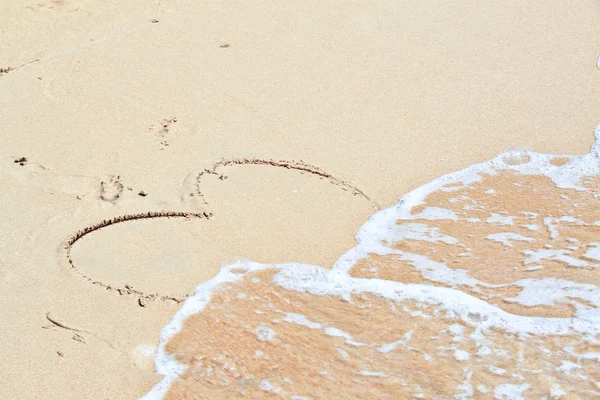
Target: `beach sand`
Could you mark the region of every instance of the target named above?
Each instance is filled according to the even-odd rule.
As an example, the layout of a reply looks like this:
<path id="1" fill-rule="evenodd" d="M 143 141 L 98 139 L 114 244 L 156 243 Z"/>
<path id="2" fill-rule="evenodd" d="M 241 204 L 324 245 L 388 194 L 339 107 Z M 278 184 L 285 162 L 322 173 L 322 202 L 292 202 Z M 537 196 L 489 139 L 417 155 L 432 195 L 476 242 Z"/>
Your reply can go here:
<path id="1" fill-rule="evenodd" d="M 374 212 L 396 203 L 407 192 L 440 176 L 516 148 L 544 153 L 581 154 L 589 151 L 600 116 L 599 11 L 598 3 L 496 2 L 379 1 L 368 4 L 347 1 L 266 3 L 256 2 L 131 1 L 127 2 L 50 0 L 15 2 L 0 0 L 0 185 L 0 316 L 2 398 L 35 399 L 138 399 L 162 379 L 152 365 L 160 333 L 197 285 L 215 276 L 222 266 L 243 258 L 266 263 L 303 262 L 330 268 L 340 255 L 355 245 L 354 233 Z M 571 308 L 543 309 L 544 315 L 568 316 Z"/>

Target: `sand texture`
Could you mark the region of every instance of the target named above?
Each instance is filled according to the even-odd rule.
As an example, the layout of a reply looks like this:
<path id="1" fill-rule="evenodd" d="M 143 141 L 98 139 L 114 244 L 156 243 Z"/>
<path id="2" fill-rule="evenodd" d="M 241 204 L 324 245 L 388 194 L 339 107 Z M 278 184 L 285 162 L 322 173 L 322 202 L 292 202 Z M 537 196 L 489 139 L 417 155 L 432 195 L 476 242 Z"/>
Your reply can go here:
<path id="1" fill-rule="evenodd" d="M 376 211 L 394 205 L 403 194 L 442 175 L 491 158 L 511 148 L 558 154 L 583 154 L 589 150 L 600 116 L 599 11 L 597 1 L 550 4 L 546 1 L 512 2 L 373 1 L 205 2 L 190 1 L 0 0 L 0 258 L 0 363 L 1 399 L 134 399 L 144 395 L 162 379 L 153 366 L 161 332 L 197 285 L 214 277 L 223 265 L 246 259 L 263 263 L 302 262 L 330 269 L 342 254 L 356 245 L 354 234 Z M 461 240 L 477 259 L 494 259 L 493 251 L 501 251 L 517 269 L 498 273 L 491 264 L 475 262 L 461 267 L 485 286 L 456 288 L 434 279 L 396 257 L 369 255 L 350 272 L 353 278 L 377 278 L 463 290 L 513 315 L 567 318 L 593 302 L 579 298 L 528 308 L 509 302 L 521 292 L 515 281 L 557 274 L 577 283 L 597 285 L 591 266 L 572 268 L 563 262 L 568 255 L 589 264 L 582 247 L 570 251 L 562 241 L 570 234 L 582 242 L 597 232 L 564 220 L 555 224 L 561 238 L 554 240 L 520 225 L 541 223 L 536 218 L 520 215 L 510 231 L 572 252 L 527 265 L 522 252 L 533 243 L 509 239 L 511 247 L 485 237 L 499 231 L 492 226 L 458 234 L 473 227 L 466 222 L 444 221 L 432 226 Z M 512 181 L 544 213 L 588 200 L 568 189 L 557 193 L 549 183 L 538 177 L 539 194 L 526 192 L 528 182 L 509 176 L 488 181 L 499 193 Z M 343 321 L 357 309 L 341 300 L 286 292 L 290 300 L 332 309 L 330 316 L 305 315 L 320 321 Z M 396 243 L 395 249 L 445 261 L 458 256 L 456 248 L 438 241 L 427 248 L 408 240 Z M 488 339 L 504 349 L 537 341 L 557 353 L 567 346 L 565 337 L 512 338 L 496 330 Z M 378 331 L 376 324 L 394 318 L 389 301 L 364 292 L 364 300 L 380 311 L 354 323 Z M 324 354 L 333 355 L 335 340 L 309 329 L 304 340 L 295 328 L 286 335 L 309 351 L 320 342 Z M 395 352 L 382 360 L 373 346 L 347 351 L 352 360 L 363 359 L 391 370 L 401 360 Z M 254 272 L 262 279 L 255 289 L 261 302 L 272 295 L 274 270 L 253 272 L 235 285 L 250 285 Z M 223 297 L 215 300 L 214 315 L 245 312 L 248 303 Z M 510 197 L 484 195 L 481 186 L 468 195 L 492 208 L 510 206 Z M 360 375 L 371 383 L 380 378 L 382 384 L 355 389 L 383 393 L 397 372 L 386 377 Z M 432 320 L 432 329 L 450 324 L 433 304 L 422 309 Z M 335 364 L 329 376 L 349 383 L 352 369 Z M 592 380 L 591 367 L 569 352 L 563 358 L 579 365 Z M 568 383 L 587 391 L 590 383 L 574 373 Z M 454 194 L 444 193 L 426 200 L 433 206 L 446 203 Z M 316 366 L 301 373 L 313 379 L 327 379 Z M 404 334 L 412 322 L 408 317 L 388 337 Z M 413 345 L 421 350 L 402 362 L 419 362 L 427 346 Z M 254 354 L 241 341 L 234 346 L 244 357 Z M 234 388 L 217 386 L 213 395 L 236 393 Z M 523 368 L 518 359 L 509 358 L 505 368 Z M 531 369 L 548 367 L 540 354 Z M 465 381 L 460 369 L 454 369 L 447 376 Z M 241 319 L 221 328 L 224 332 L 248 321 Z M 303 352 L 297 347 L 282 369 Z M 210 342 L 210 354 L 220 352 L 218 342 Z M 408 380 L 418 383 L 417 369 L 413 368 Z M 438 389 L 450 385 L 440 374 Z M 592 352 L 573 345 L 575 354 Z M 372 335 L 373 344 L 389 340 Z M 487 243 L 484 250 L 468 241 Z M 407 301 L 407 310 L 422 306 Z M 548 193 L 550 203 L 536 195 Z"/>

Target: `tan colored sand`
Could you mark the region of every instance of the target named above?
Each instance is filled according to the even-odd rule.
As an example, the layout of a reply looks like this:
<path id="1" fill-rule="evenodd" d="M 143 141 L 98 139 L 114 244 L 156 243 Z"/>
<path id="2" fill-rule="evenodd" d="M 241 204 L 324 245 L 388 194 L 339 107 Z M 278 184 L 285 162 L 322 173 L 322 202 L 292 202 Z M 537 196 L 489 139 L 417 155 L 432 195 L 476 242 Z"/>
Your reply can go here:
<path id="1" fill-rule="evenodd" d="M 392 205 L 404 192 L 434 178 L 518 145 L 542 152 L 582 153 L 588 150 L 600 111 L 597 7 L 591 0 L 574 4 L 467 2 L 380 1 L 369 5 L 343 1 L 270 3 L 252 2 L 239 3 L 180 1 L 0 1 L 0 225 L 0 336 L 3 344 L 0 358 L 3 398 L 38 399 L 137 398 L 161 378 L 152 372 L 151 359 L 159 331 L 175 313 L 178 302 L 157 300 L 156 294 L 181 296 L 202 280 L 214 275 L 222 263 L 236 256 L 278 261 L 291 259 L 327 265 L 353 243 L 352 235 L 373 210 L 372 203 L 316 176 L 259 167 L 229 167 L 229 181 L 205 180 L 214 215 L 210 222 L 192 217 L 190 221 L 161 218 L 111 225 L 88 234 L 72 247 L 80 271 L 66 263 L 65 243 L 78 232 L 106 220 L 157 211 L 207 213 L 204 203 L 188 198 L 196 176 L 222 159 L 302 160 L 361 190 L 378 206 Z M 45 318 L 47 313 L 59 323 L 79 331 L 85 342 L 73 339 L 75 331 L 55 326 Z M 174 261 L 165 266 L 167 248 Z"/>

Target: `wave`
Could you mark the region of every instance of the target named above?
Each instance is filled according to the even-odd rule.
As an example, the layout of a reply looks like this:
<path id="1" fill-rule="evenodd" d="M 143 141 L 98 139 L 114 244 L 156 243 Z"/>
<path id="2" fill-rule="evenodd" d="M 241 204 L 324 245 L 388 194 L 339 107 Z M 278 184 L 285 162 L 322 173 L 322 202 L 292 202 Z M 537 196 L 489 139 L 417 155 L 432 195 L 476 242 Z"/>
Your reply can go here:
<path id="1" fill-rule="evenodd" d="M 395 206 L 375 213 L 356 234 L 357 246 L 342 255 L 332 269 L 297 263 L 272 265 L 241 261 L 223 268 L 215 278 L 200 285 L 161 333 L 155 369 L 166 377 L 142 399 L 259 397 L 310 398 L 454 397 L 489 396 L 500 398 L 544 397 L 558 398 L 566 394 L 582 397 L 600 396 L 600 126 L 595 130 L 596 141 L 588 154 L 571 156 L 519 151 L 506 152 L 493 159 L 441 177 L 405 195 Z"/>

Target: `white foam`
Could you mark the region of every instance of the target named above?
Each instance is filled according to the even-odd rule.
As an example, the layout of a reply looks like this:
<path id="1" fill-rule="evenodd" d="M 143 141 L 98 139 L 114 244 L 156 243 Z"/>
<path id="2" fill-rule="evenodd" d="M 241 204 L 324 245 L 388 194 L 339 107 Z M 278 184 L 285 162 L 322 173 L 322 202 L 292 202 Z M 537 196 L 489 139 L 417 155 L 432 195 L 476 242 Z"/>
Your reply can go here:
<path id="1" fill-rule="evenodd" d="M 388 243 L 391 243 L 409 239 L 416 240 L 421 240 L 429 242 L 436 242 L 440 241 L 449 244 L 458 244 L 459 242 L 456 238 L 439 233 L 439 228 L 433 226 L 433 228 L 421 223 L 405 223 L 397 226 L 395 231 L 385 238 Z"/>
<path id="2" fill-rule="evenodd" d="M 567 394 L 561 389 L 560 385 L 559 385 L 555 383 L 551 386 L 550 393 L 551 398 L 560 398 L 561 396 Z"/>
<path id="3" fill-rule="evenodd" d="M 600 246 L 595 246 L 597 247 L 592 247 L 587 250 L 583 255 L 586 258 L 595 260 L 600 261 Z"/>
<path id="4" fill-rule="evenodd" d="M 582 368 L 577 364 L 576 364 L 570 361 L 563 360 L 561 366 L 557 368 L 557 370 L 568 374 L 574 369 Z"/>
<path id="5" fill-rule="evenodd" d="M 508 247 L 512 247 L 510 240 L 530 242 L 535 242 L 535 239 L 518 234 L 511 232 L 499 232 L 501 233 L 490 234 L 485 238 L 499 242 Z"/>
<path id="6" fill-rule="evenodd" d="M 528 250 L 522 251 L 530 257 L 523 261 L 526 265 L 539 262 L 544 259 L 550 259 L 564 262 L 570 266 L 577 267 L 584 267 L 590 265 L 586 262 L 577 258 L 569 256 L 573 251 L 561 249 L 555 250 L 545 249 L 541 249 L 536 251 Z"/>
<path id="7" fill-rule="evenodd" d="M 311 329 L 318 329 L 322 328 L 322 324 L 310 321 L 304 315 L 293 313 L 287 313 L 285 318 L 282 320 L 286 322 L 294 323 L 308 327 Z"/>
<path id="8" fill-rule="evenodd" d="M 259 326 L 255 331 L 256 336 L 259 341 L 270 342 L 275 336 L 275 331 L 272 329 L 268 327 L 263 326 Z"/>
<path id="9" fill-rule="evenodd" d="M 508 372 L 504 369 L 496 367 L 492 365 L 491 364 L 488 368 L 489 370 L 495 374 L 499 375 L 503 375 L 507 373 Z"/>
<path id="10" fill-rule="evenodd" d="M 503 216 L 497 213 L 491 213 L 491 216 L 486 219 L 487 224 L 488 223 L 494 223 L 502 225 L 513 225 L 513 221 L 514 217 L 510 216 Z"/>
<path id="11" fill-rule="evenodd" d="M 372 371 L 368 371 L 362 370 L 364 371 L 359 372 L 360 375 L 367 376 L 385 377 L 388 375 L 382 372 Z"/>
<path id="12" fill-rule="evenodd" d="M 522 395 L 524 391 L 525 391 L 531 387 L 529 384 L 525 383 L 520 385 L 514 384 L 503 384 L 496 387 L 494 391 L 494 399 L 511 400 L 520 400 L 524 399 Z"/>
<path id="13" fill-rule="evenodd" d="M 410 331 L 403 335 L 402 339 L 395 341 L 395 342 L 383 344 L 379 346 L 378 351 L 382 353 L 387 353 L 397 348 L 397 346 L 406 344 L 406 342 L 410 340 L 412 336 L 413 331 Z"/>
<path id="14" fill-rule="evenodd" d="M 272 391 L 276 388 L 267 380 L 262 380 L 259 386 L 260 389 L 264 391 Z"/>
<path id="15" fill-rule="evenodd" d="M 462 350 L 455 350 L 454 355 L 455 359 L 459 361 L 465 361 L 469 359 L 471 354 L 466 351 Z"/>
<path id="16" fill-rule="evenodd" d="M 464 326 L 463 326 L 459 324 L 451 324 L 453 325 L 449 326 L 448 330 L 455 335 L 463 335 L 465 330 Z"/>
<path id="17" fill-rule="evenodd" d="M 534 265 L 526 268 L 525 267 L 525 271 L 536 271 L 541 270 L 545 267 L 537 265 Z"/>
<path id="18" fill-rule="evenodd" d="M 459 399 L 464 399 L 472 397 L 474 395 L 474 391 L 472 386 L 469 381 L 472 377 L 473 373 L 474 372 L 470 371 L 467 374 L 466 378 L 462 383 L 457 386 L 457 389 L 461 389 L 465 391 L 463 393 L 455 394 L 454 398 Z"/>
<path id="19" fill-rule="evenodd" d="M 333 337 L 342 337 L 346 339 L 345 343 L 356 346 L 367 346 L 367 344 L 355 341 L 353 339 L 351 335 L 337 328 L 333 327 L 329 327 L 325 329 L 325 334 L 326 334 Z"/>
<path id="20" fill-rule="evenodd" d="M 341 356 L 345 359 L 349 359 L 349 354 L 344 350 L 340 348 L 336 348 L 336 349 Z"/>
<path id="21" fill-rule="evenodd" d="M 529 333 L 541 335 L 553 334 L 584 333 L 590 333 L 595 334 L 600 332 L 600 325 L 591 320 L 579 319 L 533 317 L 520 316 L 508 313 L 495 306 L 461 291 L 447 288 L 421 284 L 406 284 L 398 282 L 376 279 L 352 278 L 346 275 L 323 269 L 315 270 L 315 266 L 304 266 L 297 264 L 283 268 L 273 279 L 276 283 L 289 290 L 302 291 L 317 295 L 325 295 L 340 296 L 361 293 L 371 293 L 398 302 L 405 300 L 412 299 L 425 303 L 439 306 L 454 313 L 465 322 L 483 329 L 491 327 L 497 327 L 512 332 L 525 334 Z M 347 333 L 335 329 L 329 333 L 348 338 Z M 469 317 L 475 313 L 485 317 L 476 322 Z"/>

